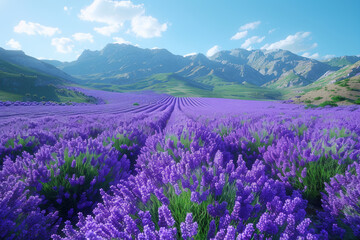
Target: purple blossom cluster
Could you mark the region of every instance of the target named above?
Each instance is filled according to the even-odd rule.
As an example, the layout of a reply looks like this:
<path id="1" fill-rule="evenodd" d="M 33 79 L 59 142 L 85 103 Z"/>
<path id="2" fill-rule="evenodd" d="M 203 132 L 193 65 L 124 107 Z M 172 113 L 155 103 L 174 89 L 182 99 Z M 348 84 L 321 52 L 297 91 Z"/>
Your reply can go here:
<path id="1" fill-rule="evenodd" d="M 359 203 L 360 195 L 360 163 L 356 162 L 349 166 L 346 172 L 342 175 L 339 174 L 333 177 L 330 182 L 325 184 L 325 193 L 323 193 L 322 206 L 325 212 L 319 213 L 321 219 L 322 219 L 324 228 L 328 229 L 328 231 L 341 237 L 343 237 L 346 232 L 345 228 L 348 226 L 352 229 L 354 236 L 358 238 L 360 237 L 360 207 Z"/>
<path id="2" fill-rule="evenodd" d="M 26 118 L 27 108 L 16 109 L 25 115 L 21 118 L 0 118 L 0 228 L 1 238 L 14 239 L 229 239 L 332 239 L 342 238 L 353 239 L 360 237 L 359 181 L 360 167 L 360 127 L 359 110 L 349 107 L 309 110 L 300 105 L 271 102 L 258 102 L 214 99 L 178 98 L 147 93 L 141 100 L 135 100 L 136 94 L 108 95 L 107 104 L 93 107 L 91 114 L 85 114 L 83 109 L 73 106 L 71 113 L 46 116 L 41 113 L 50 106 L 39 106 L 39 116 Z M 134 102 L 141 103 L 135 107 Z M 11 110 L 13 106 L 5 107 Z"/>
<path id="3" fill-rule="evenodd" d="M 74 105 L 80 106 L 89 105 L 86 103 L 78 103 L 74 102 L 60 103 L 48 101 L 47 102 L 43 101 L 44 102 L 28 101 L 24 102 L 20 101 L 13 101 L 15 102 L 9 101 L 0 101 L 0 106 L 4 106 L 8 107 L 13 106 L 70 106 L 68 105 L 76 106 Z"/>

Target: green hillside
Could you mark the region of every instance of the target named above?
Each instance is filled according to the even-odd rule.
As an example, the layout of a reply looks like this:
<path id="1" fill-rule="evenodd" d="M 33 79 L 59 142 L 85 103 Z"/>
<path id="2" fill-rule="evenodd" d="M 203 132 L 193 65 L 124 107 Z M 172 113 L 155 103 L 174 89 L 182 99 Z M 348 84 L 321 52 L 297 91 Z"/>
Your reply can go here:
<path id="1" fill-rule="evenodd" d="M 210 75 L 192 80 L 192 79 L 185 78 L 173 73 L 164 73 L 162 74 L 157 74 L 133 84 L 123 85 L 117 85 L 96 83 L 87 85 L 90 87 L 110 91 L 115 91 L 124 92 L 135 91 L 152 90 L 152 91 L 170 94 L 174 96 L 188 96 L 206 97 L 227 98 L 250 99 L 256 99 L 271 100 L 280 99 L 282 94 L 277 90 L 264 88 L 246 83 L 242 84 L 231 82 L 227 82 L 220 78 L 214 75 Z"/>
<path id="2" fill-rule="evenodd" d="M 355 77 L 348 78 L 329 84 L 324 87 L 307 92 L 299 97 L 300 98 L 295 99 L 295 102 L 300 103 L 310 104 L 317 105 L 326 105 L 328 104 L 337 105 L 360 104 L 360 76 L 353 76 Z"/>
<path id="3" fill-rule="evenodd" d="M 342 67 L 347 66 L 353 64 L 358 61 L 360 60 L 360 57 L 356 56 L 344 56 L 340 57 L 335 57 L 323 62 L 331 66 L 336 67 Z"/>
<path id="4" fill-rule="evenodd" d="M 266 87 L 271 88 L 289 88 L 301 86 L 303 84 L 309 84 L 310 82 L 305 79 L 301 76 L 296 74 L 295 72 L 291 70 L 281 75 L 278 80 L 270 82 L 267 84 L 265 84 Z"/>
<path id="5" fill-rule="evenodd" d="M 89 102 L 94 101 L 94 99 L 83 94 L 61 87 L 71 83 L 65 80 L 52 76 L 21 66 L 17 65 L 1 60 L 0 61 L 0 101 L 44 101 L 67 102 Z"/>
<path id="6" fill-rule="evenodd" d="M 322 87 L 328 84 L 336 82 L 347 77 L 355 69 L 359 67 L 360 65 L 360 61 L 357 62 L 351 65 L 346 66 L 337 71 L 334 72 L 324 77 L 319 79 L 305 88 L 313 90 L 311 89 L 318 87 Z"/>

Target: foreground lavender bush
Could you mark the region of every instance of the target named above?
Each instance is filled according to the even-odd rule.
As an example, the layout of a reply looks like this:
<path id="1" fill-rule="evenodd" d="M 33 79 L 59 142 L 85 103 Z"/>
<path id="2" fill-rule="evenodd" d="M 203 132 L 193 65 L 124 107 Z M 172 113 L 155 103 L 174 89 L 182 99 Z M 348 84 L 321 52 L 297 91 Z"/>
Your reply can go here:
<path id="1" fill-rule="evenodd" d="M 360 237 L 360 168 L 360 164 L 355 162 L 353 165 L 351 165 L 343 175 L 337 175 L 331 179 L 330 183 L 326 185 L 325 189 L 326 193 L 323 194 L 322 205 L 325 212 L 319 214 L 324 220 L 324 227 L 327 227 L 331 231 L 343 237 L 346 231 L 339 226 L 350 226 L 353 235 L 358 238 Z"/>
<path id="2" fill-rule="evenodd" d="M 354 107 L 308 109 L 292 104 L 211 99 L 181 98 L 153 94 L 137 95 L 112 93 L 108 95 L 107 104 L 92 106 L 0 106 L 8 111 L 6 116 L 0 111 L 0 176 L 1 196 L 0 201 L 2 238 L 17 239 L 31 238 L 58 239 L 336 239 L 341 238 L 350 239 L 359 238 L 359 187 L 360 129 L 359 110 Z M 8 119 L 21 113 L 30 118 Z M 33 112 L 36 107 L 38 115 L 34 117 Z M 56 117 L 47 117 L 51 113 Z"/>
<path id="3" fill-rule="evenodd" d="M 10 175 L 7 179 L 0 177 L 1 181 L 0 186 L 0 204 L 1 208 L 0 215 L 0 237 L 3 239 L 49 239 L 51 235 L 55 233 L 57 230 L 59 223 L 57 212 L 47 214 L 46 211 L 40 209 L 41 198 L 34 196 L 28 196 L 29 191 L 26 188 L 24 183 L 20 179 Z"/>

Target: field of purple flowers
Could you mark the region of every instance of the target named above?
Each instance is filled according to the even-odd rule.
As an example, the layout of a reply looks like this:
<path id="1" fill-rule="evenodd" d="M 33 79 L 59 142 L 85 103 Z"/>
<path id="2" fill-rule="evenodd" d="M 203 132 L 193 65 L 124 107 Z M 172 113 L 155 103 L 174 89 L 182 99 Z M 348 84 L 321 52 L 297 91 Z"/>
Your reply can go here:
<path id="1" fill-rule="evenodd" d="M 283 239 L 360 239 L 360 109 L 355 106 L 309 109 L 299 105 L 276 102 L 247 101 L 224 99 L 179 98 L 149 93 L 106 93 L 88 90 L 88 94 L 104 99 L 107 104 L 89 105 L 18 104 L 0 103 L 0 239 L 150 239 Z"/>

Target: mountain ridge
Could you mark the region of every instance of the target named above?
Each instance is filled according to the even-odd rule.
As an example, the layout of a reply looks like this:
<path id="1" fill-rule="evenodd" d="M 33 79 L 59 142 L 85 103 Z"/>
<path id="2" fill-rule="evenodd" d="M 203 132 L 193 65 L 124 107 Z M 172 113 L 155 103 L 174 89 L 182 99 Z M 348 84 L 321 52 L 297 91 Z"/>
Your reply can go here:
<path id="1" fill-rule="evenodd" d="M 341 67 L 339 63 L 343 64 L 358 59 L 354 57 L 347 57 L 333 60 L 337 64 L 329 64 L 297 55 L 287 50 L 247 50 L 239 48 L 221 51 L 210 57 L 204 55 L 200 53 L 187 56 L 175 55 L 165 49 L 143 49 L 132 45 L 122 44 L 109 44 L 101 50 L 92 51 L 86 49 L 75 61 L 63 63 L 55 60 L 43 61 L 57 67 L 59 71 L 64 71 L 74 79 L 76 83 L 87 87 L 111 91 L 124 92 L 128 91 L 151 90 L 171 94 L 175 96 L 193 96 L 250 99 L 267 99 L 272 100 L 289 98 L 312 91 L 345 78 L 349 74 L 355 73 L 348 65 Z"/>
<path id="2" fill-rule="evenodd" d="M 310 84 L 318 79 L 329 71 L 336 71 L 341 67 L 331 66 L 322 62 L 297 55 L 286 50 L 254 50 L 236 49 L 221 51 L 210 57 L 207 57 L 201 53 L 185 57 L 179 55 L 175 55 L 165 49 L 143 49 L 135 46 L 124 44 L 109 44 L 101 50 L 94 51 L 86 50 L 81 54 L 77 60 L 60 65 L 56 63 L 57 67 L 62 70 L 71 75 L 81 79 L 86 82 L 99 81 L 115 84 L 127 84 L 135 82 L 159 73 L 176 73 L 183 77 L 185 77 L 195 80 L 213 74 L 228 82 L 235 82 L 239 83 L 246 82 L 260 86 L 266 87 L 279 80 L 284 78 L 283 74 L 293 71 L 295 81 L 291 81 L 288 85 L 280 84 L 272 84 L 277 88 L 284 88 L 302 86 Z"/>
<path id="3" fill-rule="evenodd" d="M 24 52 L 20 51 L 7 50 L 0 48 L 0 101 L 43 101 L 66 102 L 94 102 L 95 99 L 75 90 L 70 89 L 68 86 L 73 84 L 74 78 L 51 65 L 34 58 L 26 55 Z"/>
<path id="4" fill-rule="evenodd" d="M 23 66 L 24 66 L 28 68 L 36 70 L 44 74 L 46 74 L 58 77 L 63 79 L 67 81 L 74 82 L 75 80 L 73 77 L 66 73 L 62 71 L 61 71 L 56 67 L 50 64 L 27 55 L 22 51 L 18 50 L 6 50 L 0 47 L 0 60 L 2 60 L 16 65 Z"/>

